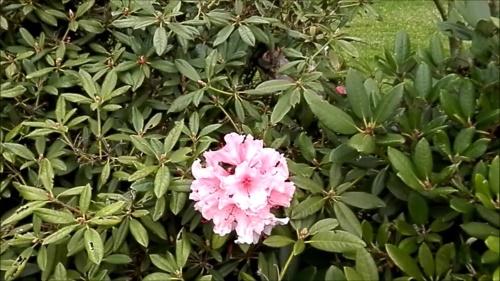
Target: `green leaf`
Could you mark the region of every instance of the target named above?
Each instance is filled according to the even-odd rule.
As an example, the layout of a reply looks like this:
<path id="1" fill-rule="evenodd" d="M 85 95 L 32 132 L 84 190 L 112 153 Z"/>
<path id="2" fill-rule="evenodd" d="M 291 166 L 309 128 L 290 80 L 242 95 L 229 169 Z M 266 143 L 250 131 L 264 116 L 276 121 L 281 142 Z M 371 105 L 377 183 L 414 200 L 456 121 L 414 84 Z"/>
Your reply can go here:
<path id="1" fill-rule="evenodd" d="M 129 228 L 132 235 L 139 244 L 145 247 L 147 247 L 149 243 L 149 237 L 147 232 L 143 225 L 137 220 L 132 218 L 131 217 Z"/>
<path id="2" fill-rule="evenodd" d="M 467 157 L 465 158 L 473 159 L 481 157 L 487 150 L 489 144 L 491 140 L 486 138 L 481 138 L 472 143 L 462 154 L 462 156 Z"/>
<path id="3" fill-rule="evenodd" d="M 114 89 L 115 89 L 117 82 L 118 77 L 115 70 L 110 70 L 107 74 L 103 82 L 101 90 L 101 96 L 106 100 L 110 98 Z"/>
<path id="4" fill-rule="evenodd" d="M 313 161 L 316 157 L 316 152 L 314 144 L 311 137 L 310 137 L 304 132 L 303 132 L 298 136 L 297 141 L 298 145 L 301 153 L 304 158 L 309 161 Z"/>
<path id="5" fill-rule="evenodd" d="M 421 63 L 418 67 L 415 78 L 414 86 L 417 93 L 421 98 L 427 98 L 431 92 L 432 88 L 432 75 L 431 71 L 429 67 L 426 63 Z"/>
<path id="6" fill-rule="evenodd" d="M 437 251 L 435 257 L 435 272 L 437 277 L 441 276 L 442 275 L 447 272 L 451 268 L 452 264 L 452 263 L 455 259 L 455 247 L 453 243 L 447 243 L 449 244 L 442 245 Z"/>
<path id="7" fill-rule="evenodd" d="M 173 256 L 170 252 L 167 251 L 167 256 L 166 258 L 158 254 L 151 254 L 150 257 L 152 263 L 158 268 L 167 272 L 171 273 L 175 273 L 175 272 L 178 268 L 178 267 L 175 260 Z"/>
<path id="8" fill-rule="evenodd" d="M 290 102 L 291 93 L 287 93 L 282 95 L 281 95 L 273 109 L 270 119 L 271 124 L 275 125 L 281 121 L 285 115 L 289 112 L 292 107 L 291 103 Z"/>
<path id="9" fill-rule="evenodd" d="M 36 42 L 34 38 L 31 34 L 27 29 L 21 27 L 19 30 L 19 32 L 21 36 L 24 40 L 29 45 L 33 47 L 35 46 Z"/>
<path id="10" fill-rule="evenodd" d="M 408 200 L 408 209 L 411 219 L 412 217 L 413 222 L 419 225 L 422 225 L 427 223 L 429 214 L 429 208 L 427 202 L 424 197 L 415 192 L 411 192 L 409 195 Z"/>
<path id="11" fill-rule="evenodd" d="M 65 238 L 79 226 L 80 225 L 74 224 L 76 225 L 72 225 L 66 226 L 54 232 L 48 236 L 43 239 L 43 241 L 42 245 L 46 245 L 50 244 L 55 243 Z"/>
<path id="12" fill-rule="evenodd" d="M 324 191 L 323 187 L 318 183 L 315 181 L 305 177 L 301 176 L 293 176 L 291 179 L 297 187 L 301 188 L 302 189 L 307 190 L 314 194 L 316 193 L 320 193 Z"/>
<path id="13" fill-rule="evenodd" d="M 187 194 L 183 192 L 172 192 L 172 197 L 170 201 L 170 210 L 176 215 L 180 213 L 185 204 L 187 200 Z"/>
<path id="14" fill-rule="evenodd" d="M 489 249 L 496 253 L 500 253 L 500 237 L 496 236 L 489 236 L 485 241 L 485 243 Z"/>
<path id="15" fill-rule="evenodd" d="M 334 209 L 335 215 L 342 228 L 343 229 L 360 237 L 362 236 L 362 230 L 361 225 L 358 219 L 351 209 L 341 202 L 334 202 Z"/>
<path id="16" fill-rule="evenodd" d="M 288 237 L 280 235 L 271 235 L 262 242 L 267 246 L 275 248 L 280 248 L 294 243 L 295 241 L 292 239 Z"/>
<path id="17" fill-rule="evenodd" d="M 155 179 L 154 182 L 154 192 L 157 198 L 163 197 L 166 192 L 167 192 L 170 182 L 170 172 L 167 166 L 161 166 L 156 173 Z"/>
<path id="18" fill-rule="evenodd" d="M 90 9 L 94 6 L 95 1 L 93 0 L 89 0 L 84 2 L 79 5 L 75 14 L 75 18 L 78 18 L 82 16 Z"/>
<path id="19" fill-rule="evenodd" d="M 363 133 L 357 133 L 349 139 L 348 144 L 357 151 L 361 153 L 370 154 L 375 152 L 376 146 L 374 137 L 371 135 Z"/>
<path id="20" fill-rule="evenodd" d="M 39 176 L 39 178 L 42 183 L 44 187 L 47 191 L 51 191 L 53 187 L 54 172 L 51 163 L 49 159 L 45 158 L 43 158 L 40 163 Z"/>
<path id="21" fill-rule="evenodd" d="M 182 132 L 183 126 L 184 128 L 184 123 L 181 121 L 176 121 L 175 124 L 174 128 L 171 129 L 171 130 L 166 137 L 164 141 L 164 153 L 169 153 L 173 148 L 177 142 Z"/>
<path id="22" fill-rule="evenodd" d="M 361 73 L 353 69 L 349 69 L 346 79 L 346 84 L 347 96 L 354 113 L 361 119 L 369 120 L 372 115 L 370 104 L 370 99 L 366 90 L 364 86 L 364 79 L 361 74 Z"/>
<path id="23" fill-rule="evenodd" d="M 12 223 L 15 223 L 25 218 L 33 213 L 35 209 L 37 209 L 44 206 L 44 205 L 48 203 L 48 201 L 33 201 L 35 202 L 30 202 L 21 206 L 21 207 L 17 208 L 15 212 L 11 215 L 5 219 L 1 219 L 0 226 L 5 226 Z"/>
<path id="24" fill-rule="evenodd" d="M 184 267 L 187 261 L 191 251 L 191 245 L 187 236 L 185 232 L 183 231 L 176 241 L 176 261 L 177 265 L 181 268 Z"/>
<path id="25" fill-rule="evenodd" d="M 353 120 L 350 116 L 340 109 L 330 104 L 324 100 L 318 95 L 311 91 L 304 91 L 304 96 L 311 110 L 325 126 L 335 132 L 342 134 L 353 134 L 357 132 L 357 128 Z"/>
<path id="26" fill-rule="evenodd" d="M 201 78 L 197 71 L 186 61 L 182 59 L 176 59 L 175 62 L 175 64 L 179 72 L 186 77 L 196 82 L 200 80 L 201 80 Z"/>
<path id="27" fill-rule="evenodd" d="M 473 115 L 476 108 L 476 95 L 475 97 L 476 91 L 473 82 L 467 79 L 465 79 L 461 81 L 459 91 L 459 97 L 460 95 L 459 101 L 460 107 L 462 112 L 467 119 L 470 119 Z"/>
<path id="28" fill-rule="evenodd" d="M 53 71 L 54 69 L 54 67 L 48 67 L 32 72 L 26 76 L 26 79 L 30 80 L 31 79 L 38 78 L 44 76 L 49 73 Z"/>
<path id="29" fill-rule="evenodd" d="M 35 155 L 25 146 L 20 144 L 14 143 L 2 143 L 2 146 L 8 150 L 21 157 L 27 160 L 35 160 Z M 2 92 L 2 96 L 3 98 L 3 94 Z"/>
<path id="30" fill-rule="evenodd" d="M 431 251 L 425 242 L 420 245 L 418 253 L 418 259 L 419 263 L 427 276 L 434 276 L 434 272 L 435 268 L 434 259 Z"/>
<path id="31" fill-rule="evenodd" d="M 8 89 L 2 89 L 1 92 L 1 97 L 4 98 L 14 98 L 23 94 L 26 90 L 26 89 L 24 86 L 20 85 L 16 85 L 15 87 Z"/>
<path id="32" fill-rule="evenodd" d="M 226 41 L 234 30 L 235 28 L 235 26 L 231 24 L 231 25 L 226 26 L 219 31 L 216 36 L 216 38 L 213 44 L 214 47 Z"/>
<path id="33" fill-rule="evenodd" d="M 155 48 L 156 54 L 159 56 L 163 55 L 166 50 L 168 43 L 168 39 L 166 31 L 164 27 L 157 27 L 155 31 L 153 38 L 153 44 Z"/>
<path id="34" fill-rule="evenodd" d="M 379 280 L 379 276 L 377 266 L 373 258 L 370 254 L 366 249 L 362 248 L 357 250 L 356 253 L 355 267 L 357 272 L 359 273 L 363 280 L 377 281 Z"/>
<path id="35" fill-rule="evenodd" d="M 356 270 L 351 267 L 346 267 L 345 265 L 344 270 L 345 276 L 347 281 L 355 281 L 362 280 L 362 276 Z"/>
<path id="36" fill-rule="evenodd" d="M 126 202 L 124 201 L 119 201 L 105 206 L 99 210 L 95 213 L 95 217 L 100 217 L 109 216 L 114 214 L 123 209 L 124 206 L 125 208 Z"/>
<path id="37" fill-rule="evenodd" d="M 157 166 L 147 166 L 145 167 L 140 169 L 135 172 L 131 175 L 129 176 L 128 181 L 132 181 L 131 182 L 139 180 L 146 177 L 151 174 L 155 172 L 158 168 Z"/>
<path id="38" fill-rule="evenodd" d="M 427 179 L 431 176 L 433 168 L 433 162 L 432 153 L 428 141 L 423 137 L 417 144 L 414 151 L 413 156 L 413 161 L 415 164 L 416 169 L 421 179 Z"/>
<path id="39" fill-rule="evenodd" d="M 385 207 L 385 202 L 376 196 L 369 193 L 363 192 L 346 192 L 341 194 L 340 200 L 345 203 L 352 206 L 363 209 L 367 209 L 380 208 Z"/>
<path id="40" fill-rule="evenodd" d="M 500 192 L 500 174 L 499 176 L 500 170 L 500 157 L 497 155 L 492 161 L 489 168 L 489 172 L 488 176 L 489 186 L 493 194 L 499 194 Z"/>
<path id="41" fill-rule="evenodd" d="M 311 226 L 309 230 L 309 234 L 314 235 L 319 232 L 323 232 L 332 230 L 336 228 L 339 224 L 337 220 L 337 219 L 330 218 L 326 218 L 318 221 Z"/>
<path id="42" fill-rule="evenodd" d="M 410 55 L 410 40 L 408 34 L 404 31 L 399 31 L 396 35 L 395 43 L 394 47 L 395 59 L 398 66 L 402 66 Z"/>
<path id="43" fill-rule="evenodd" d="M 104 258 L 103 261 L 112 264 L 127 264 L 132 262 L 132 260 L 128 255 L 122 254 L 113 254 Z"/>
<path id="44" fill-rule="evenodd" d="M 424 277 L 418 266 L 414 260 L 406 253 L 402 250 L 391 244 L 386 244 L 385 248 L 389 256 L 396 265 L 403 271 L 410 276 L 411 276 L 417 280 L 424 280 Z"/>
<path id="45" fill-rule="evenodd" d="M 130 139 L 136 148 L 147 155 L 153 156 L 154 154 L 154 152 L 151 146 L 147 141 L 146 139 L 141 136 L 135 135 L 129 135 Z"/>
<path id="46" fill-rule="evenodd" d="M 241 38 L 246 44 L 250 46 L 254 46 L 255 44 L 255 37 L 250 28 L 245 25 L 240 25 L 238 29 L 239 34 Z"/>
<path id="47" fill-rule="evenodd" d="M 405 184 L 414 189 L 419 190 L 423 188 L 415 173 L 415 169 L 412 162 L 410 161 L 408 157 L 401 152 L 389 146 L 388 151 L 388 156 L 393 168 L 398 172 L 398 176 L 402 179 Z"/>
<path id="48" fill-rule="evenodd" d="M 360 238 L 348 232 L 340 231 L 333 232 L 331 231 L 324 232 L 320 232 L 312 237 L 309 241 L 305 241 L 313 247 L 317 249 L 329 252 L 334 252 L 338 253 L 351 252 L 355 251 L 358 249 L 363 248 L 367 245 Z"/>
<path id="49" fill-rule="evenodd" d="M 86 93 L 92 98 L 94 98 L 97 93 L 97 88 L 95 83 L 92 78 L 92 77 L 89 73 L 82 69 L 80 69 L 79 72 L 79 76 L 83 87 Z"/>
<path id="50" fill-rule="evenodd" d="M 85 231 L 84 235 L 85 247 L 88 257 L 89 260 L 95 264 L 100 264 L 103 258 L 104 253 L 104 249 L 103 242 L 100 235 L 99 234 L 95 229 L 91 228 L 87 228 Z"/>
<path id="51" fill-rule="evenodd" d="M 461 227 L 468 235 L 481 239 L 486 239 L 490 236 L 498 236 L 498 229 L 497 229 L 486 223 L 478 222 L 469 222 L 461 225 Z"/>
<path id="52" fill-rule="evenodd" d="M 385 121 L 394 114 L 397 108 L 400 104 L 403 96 L 404 90 L 404 84 L 402 83 L 391 89 L 390 93 L 385 94 L 381 100 L 377 105 L 374 115 L 374 121 L 379 124 Z"/>
<path id="53" fill-rule="evenodd" d="M 455 4 L 457 9 L 460 13 L 471 26 L 474 27 L 482 20 L 490 20 L 491 15 L 490 12 L 490 8 L 487 1 L 470 1 L 460 0 Z"/>
<path id="54" fill-rule="evenodd" d="M 271 80 L 265 81 L 261 83 L 254 89 L 244 91 L 245 93 L 258 95 L 265 94 L 269 94 L 277 92 L 284 91 L 290 89 L 296 85 L 296 83 L 287 80 L 281 79 L 277 79 L 275 80 Z"/>
<path id="55" fill-rule="evenodd" d="M 149 274 L 142 279 L 144 281 L 157 281 L 172 280 L 173 277 L 171 275 L 164 273 L 159 272 L 155 272 Z"/>
<path id="56" fill-rule="evenodd" d="M 92 196 L 92 188 L 89 183 L 83 189 L 80 195 L 79 205 L 80 211 L 84 214 L 86 213 L 90 205 L 91 200 Z"/>
<path id="57" fill-rule="evenodd" d="M 319 196 L 311 196 L 309 197 L 292 208 L 291 217 L 293 219 L 299 219 L 304 218 L 317 212 L 322 208 L 325 202 L 324 198 L 323 198 Z"/>
<path id="58" fill-rule="evenodd" d="M 21 253 L 13 262 L 10 266 L 6 271 L 4 277 L 5 280 L 12 280 L 17 278 L 24 270 L 29 259 L 30 258 L 33 251 L 33 247 L 26 247 Z"/>
<path id="59" fill-rule="evenodd" d="M 471 127 L 470 128 L 466 128 L 461 130 L 457 135 L 455 138 L 454 145 L 453 143 L 454 152 L 458 154 L 462 154 L 471 144 L 473 138 L 476 131 L 475 128 Z"/>
<path id="60" fill-rule="evenodd" d="M 39 208 L 34 211 L 34 213 L 38 216 L 44 221 L 49 223 L 60 224 L 65 224 L 74 223 L 75 219 L 72 214 L 68 212 L 60 211 L 44 208 Z"/>
<path id="61" fill-rule="evenodd" d="M 139 133 L 143 132 L 144 128 L 144 118 L 140 110 L 137 109 L 137 107 L 132 107 L 132 121 L 134 129 L 137 133 Z"/>

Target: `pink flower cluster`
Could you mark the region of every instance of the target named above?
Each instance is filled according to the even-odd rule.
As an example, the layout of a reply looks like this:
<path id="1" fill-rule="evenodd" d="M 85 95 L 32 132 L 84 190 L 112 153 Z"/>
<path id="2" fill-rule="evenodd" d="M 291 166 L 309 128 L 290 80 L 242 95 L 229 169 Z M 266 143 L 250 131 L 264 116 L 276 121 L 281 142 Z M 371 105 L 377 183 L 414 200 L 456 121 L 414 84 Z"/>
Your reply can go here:
<path id="1" fill-rule="evenodd" d="M 245 136 L 231 133 L 224 137 L 226 144 L 220 150 L 204 152 L 205 162 L 203 166 L 200 160 L 196 160 L 191 167 L 194 178 L 191 187 L 190 199 L 196 201 L 195 209 L 199 211 L 205 219 L 214 221 L 214 232 L 220 235 L 225 235 L 235 229 L 238 236 L 237 243 L 257 243 L 262 232 L 269 234 L 274 225 L 288 223 L 288 218 L 277 218 L 270 212 L 272 208 L 281 206 L 288 207 L 295 190 L 293 183 L 288 181 L 289 173 L 286 161 L 283 155 L 271 148 L 264 148 L 262 140 L 256 140 L 250 135 Z"/>

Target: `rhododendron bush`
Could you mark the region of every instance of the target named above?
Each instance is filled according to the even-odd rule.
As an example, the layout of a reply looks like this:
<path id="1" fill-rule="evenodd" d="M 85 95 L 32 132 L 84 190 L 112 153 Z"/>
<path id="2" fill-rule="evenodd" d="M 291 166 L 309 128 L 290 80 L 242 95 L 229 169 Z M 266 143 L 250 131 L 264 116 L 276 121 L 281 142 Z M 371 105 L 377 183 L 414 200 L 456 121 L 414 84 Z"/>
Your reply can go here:
<path id="1" fill-rule="evenodd" d="M 382 51 L 371 61 L 359 61 L 360 39 L 347 35 L 344 28 L 355 16 L 378 16 L 366 0 L 257 1 L 241 0 L 35 0 L 0 0 L 0 210 L 0 273 L 5 280 L 301 280 L 500 280 L 499 253 L 500 204 L 499 185 L 499 34 L 498 1 L 435 1 L 442 18 L 426 48 L 416 50 L 404 30 L 394 35 L 394 46 Z"/>

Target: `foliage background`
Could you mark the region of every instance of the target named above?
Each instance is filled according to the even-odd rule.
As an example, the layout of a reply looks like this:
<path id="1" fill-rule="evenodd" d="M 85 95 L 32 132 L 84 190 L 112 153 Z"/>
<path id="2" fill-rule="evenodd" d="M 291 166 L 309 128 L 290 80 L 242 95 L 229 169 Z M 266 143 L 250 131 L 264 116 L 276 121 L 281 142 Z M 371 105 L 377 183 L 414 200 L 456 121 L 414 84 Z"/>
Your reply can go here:
<path id="1" fill-rule="evenodd" d="M 346 61 L 358 52 L 352 43 L 360 40 L 343 32 L 346 24 L 358 13 L 376 13 L 370 5 L 356 0 L 279 1 L 275 3 L 268 1 L 58 1 L 0 1 L 1 89 L 1 184 L 2 207 L 0 268 L 6 280 L 328 280 L 500 280 L 498 263 L 500 218 L 498 138 L 499 98 L 498 1 L 448 1 L 446 18 L 437 26 L 445 35 L 460 43 L 447 49 L 441 36 L 428 37 L 428 46 L 414 53 L 407 33 L 397 32 L 393 47 L 379 52 L 373 65 L 360 59 L 347 68 Z M 220 237 L 212 233 L 211 226 L 195 212 L 188 198 L 191 163 L 205 150 L 216 147 L 226 132 L 250 133 L 286 155 L 297 189 L 291 208 L 276 211 L 293 219 L 288 226 L 278 227 L 258 245 L 235 245 L 231 236 Z M 255 54 L 264 49 L 280 48 L 289 62 L 257 67 Z M 346 84 L 347 96 L 340 96 L 333 91 L 337 84 Z M 286 74 L 287 79 L 272 79 Z"/>

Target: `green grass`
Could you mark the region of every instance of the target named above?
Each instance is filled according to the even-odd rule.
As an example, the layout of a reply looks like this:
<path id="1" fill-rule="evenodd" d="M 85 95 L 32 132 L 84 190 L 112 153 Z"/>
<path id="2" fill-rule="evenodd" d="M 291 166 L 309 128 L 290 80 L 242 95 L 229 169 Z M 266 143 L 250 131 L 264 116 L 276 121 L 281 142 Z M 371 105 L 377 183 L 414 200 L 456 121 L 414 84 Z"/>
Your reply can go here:
<path id="1" fill-rule="evenodd" d="M 405 30 L 409 35 L 413 51 L 418 48 L 427 46 L 431 35 L 439 31 L 436 24 L 440 18 L 432 0 L 378 0 L 372 5 L 382 18 L 379 21 L 367 16 L 358 16 L 345 31 L 350 35 L 359 37 L 365 41 L 365 44 L 356 44 L 359 50 L 360 55 L 360 59 L 371 59 L 376 55 L 381 55 L 384 47 L 392 49 L 395 36 L 398 31 Z"/>

